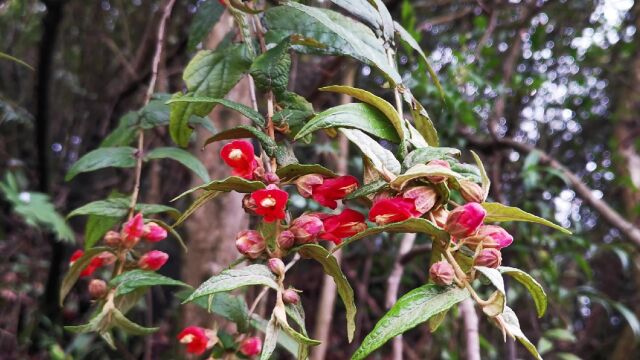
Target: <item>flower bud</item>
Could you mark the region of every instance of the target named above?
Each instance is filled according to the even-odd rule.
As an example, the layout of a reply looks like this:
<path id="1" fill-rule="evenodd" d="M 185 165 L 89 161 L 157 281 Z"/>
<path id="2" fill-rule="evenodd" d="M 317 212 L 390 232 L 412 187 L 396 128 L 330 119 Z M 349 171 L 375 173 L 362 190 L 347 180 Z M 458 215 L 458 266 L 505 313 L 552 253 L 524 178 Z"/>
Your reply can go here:
<path id="1" fill-rule="evenodd" d="M 295 182 L 295 184 L 300 195 L 304 197 L 304 198 L 308 198 L 312 196 L 314 188 L 320 185 L 324 182 L 324 178 L 318 174 L 308 174 L 298 178 Z"/>
<path id="2" fill-rule="evenodd" d="M 142 213 L 138 213 L 132 218 L 123 225 L 122 234 L 122 242 L 125 247 L 131 248 L 135 246 L 143 235 L 144 231 L 144 221 L 142 215 Z"/>
<path id="3" fill-rule="evenodd" d="M 436 166 L 443 167 L 447 169 L 450 169 L 450 165 L 447 161 L 443 160 L 433 160 L 426 164 L 429 166 Z M 436 184 L 444 182 L 448 179 L 447 178 L 446 176 L 435 175 L 433 176 L 427 176 L 427 178 L 431 183 Z"/>
<path id="4" fill-rule="evenodd" d="M 95 299 L 102 298 L 107 292 L 107 286 L 106 282 L 100 279 L 93 279 L 89 282 L 88 286 L 88 290 L 91 297 L 91 298 Z"/>
<path id="5" fill-rule="evenodd" d="M 461 206 L 457 207 L 449 213 L 444 229 L 456 238 L 462 238 L 467 237 L 475 232 L 482 223 L 486 215 L 486 211 L 480 204 L 471 202 Z"/>
<path id="6" fill-rule="evenodd" d="M 237 234 L 236 241 L 236 246 L 239 252 L 249 258 L 254 259 L 258 258 L 264 251 L 266 246 L 265 241 L 258 231 L 252 230 L 245 230 Z"/>
<path id="7" fill-rule="evenodd" d="M 318 217 L 313 215 L 302 215 L 292 221 L 291 226 L 289 229 L 294 235 L 295 239 L 298 243 L 308 243 L 312 242 L 316 240 L 318 235 L 323 229 L 323 224 L 322 220 Z"/>
<path id="8" fill-rule="evenodd" d="M 435 222 L 435 224 L 441 228 L 445 228 L 444 227 L 449 214 L 449 211 L 443 206 L 441 206 L 431 212 L 434 218 Z"/>
<path id="9" fill-rule="evenodd" d="M 168 254 L 161 251 L 156 250 L 152 250 L 141 257 L 138 262 L 138 265 L 141 269 L 146 270 L 156 271 L 162 267 L 168 260 L 169 256 Z"/>
<path id="10" fill-rule="evenodd" d="M 283 301 L 287 304 L 296 304 L 300 301 L 300 297 L 296 291 L 292 289 L 288 289 L 283 292 L 282 298 L 283 296 Z"/>
<path id="11" fill-rule="evenodd" d="M 427 212 L 433 208 L 437 199 L 437 195 L 436 191 L 432 188 L 427 186 L 418 186 L 407 189 L 403 194 L 403 198 L 408 199 L 412 199 L 414 202 L 415 209 L 419 212 L 423 214 Z"/>
<path id="12" fill-rule="evenodd" d="M 269 184 L 278 184 L 280 181 L 280 179 L 277 174 L 276 174 L 272 172 L 266 172 L 263 177 L 264 181 Z"/>
<path id="13" fill-rule="evenodd" d="M 96 257 L 101 264 L 100 266 L 109 265 L 115 263 L 117 259 L 116 255 L 108 251 L 105 251 L 101 253 Z"/>
<path id="14" fill-rule="evenodd" d="M 103 238 L 104 242 L 107 246 L 116 247 L 120 245 L 122 239 L 119 233 L 115 231 L 108 231 Z"/>
<path id="15" fill-rule="evenodd" d="M 255 201 L 251 196 L 252 195 L 248 194 L 244 196 L 242 201 L 242 205 L 246 213 L 251 215 L 255 214 L 255 210 L 257 209 L 257 205 Z"/>
<path id="16" fill-rule="evenodd" d="M 254 356 L 260 353 L 262 349 L 262 340 L 258 337 L 251 337 L 242 341 L 239 348 L 240 353 L 248 357 Z"/>
<path id="17" fill-rule="evenodd" d="M 499 250 L 510 245 L 513 241 L 513 238 L 506 230 L 499 226 L 493 225 L 483 225 L 478 228 L 476 233 L 472 236 L 464 239 L 464 243 L 470 248 L 474 249 L 481 243 L 483 248 L 495 248 Z"/>
<path id="18" fill-rule="evenodd" d="M 285 273 L 285 266 L 282 260 L 278 258 L 270 258 L 268 261 L 268 266 L 271 271 L 276 275 L 280 277 L 284 275 Z"/>
<path id="19" fill-rule="evenodd" d="M 479 254 L 476 257 L 474 261 L 474 266 L 483 266 L 492 268 L 496 268 L 500 265 L 502 260 L 501 253 L 498 249 L 490 248 L 481 250 Z"/>
<path id="20" fill-rule="evenodd" d="M 277 240 L 278 246 L 280 249 L 287 250 L 294 246 L 295 240 L 295 236 L 292 232 L 288 230 L 284 230 L 279 234 Z"/>
<path id="21" fill-rule="evenodd" d="M 148 222 L 150 223 L 145 224 L 143 228 L 143 238 L 151 242 L 157 242 L 162 240 L 167 237 L 167 230 L 162 227 L 156 223 L 152 222 Z"/>
<path id="22" fill-rule="evenodd" d="M 459 192 L 466 202 L 475 202 L 480 203 L 485 200 L 485 193 L 481 186 L 472 181 L 464 180 L 459 180 L 460 186 Z"/>
<path id="23" fill-rule="evenodd" d="M 452 284 L 454 277 L 454 270 L 452 266 L 446 261 L 441 261 L 433 264 L 429 271 L 429 275 L 431 280 L 438 285 L 444 286 Z"/>

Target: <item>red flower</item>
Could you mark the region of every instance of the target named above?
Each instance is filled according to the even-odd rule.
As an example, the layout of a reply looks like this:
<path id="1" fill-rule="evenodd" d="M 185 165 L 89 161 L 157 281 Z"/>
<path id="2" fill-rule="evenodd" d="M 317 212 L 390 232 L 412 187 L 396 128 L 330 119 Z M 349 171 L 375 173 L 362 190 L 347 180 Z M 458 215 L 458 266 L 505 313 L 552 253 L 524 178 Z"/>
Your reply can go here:
<path id="1" fill-rule="evenodd" d="M 102 257 L 98 256 L 92 258 L 88 265 L 81 271 L 80 276 L 84 277 L 92 275 L 98 268 L 104 265 L 104 261 Z M 84 255 L 84 251 L 80 250 L 76 250 L 70 258 L 69 266 L 71 266 L 80 258 Z"/>
<path id="2" fill-rule="evenodd" d="M 325 179 L 323 183 L 312 188 L 312 198 L 322 205 L 334 209 L 338 206 L 336 201 L 342 199 L 357 188 L 360 185 L 355 177 L 348 175 L 329 179 Z"/>
<path id="3" fill-rule="evenodd" d="M 367 229 L 364 215 L 351 209 L 345 209 L 343 212 L 337 215 L 332 215 L 323 219 L 324 231 L 320 234 L 320 238 L 334 242 L 337 245 L 341 243 L 344 238 L 350 237 L 358 233 Z"/>
<path id="4" fill-rule="evenodd" d="M 251 337 L 242 341 L 240 345 L 239 350 L 242 354 L 249 357 L 254 356 L 260 353 L 262 348 L 262 340 L 258 337 Z"/>
<path id="5" fill-rule="evenodd" d="M 205 329 L 195 326 L 188 326 L 183 331 L 178 334 L 177 338 L 182 344 L 186 344 L 187 349 L 185 350 L 189 353 L 200 355 L 205 352 L 206 348 L 207 348 L 208 338 L 205 333 Z"/>
<path id="6" fill-rule="evenodd" d="M 232 175 L 242 177 L 250 180 L 254 178 L 254 171 L 259 165 L 255 157 L 253 145 L 249 142 L 244 140 L 235 140 L 222 147 L 220 154 L 224 162 L 232 168 Z"/>
<path id="7" fill-rule="evenodd" d="M 156 271 L 162 267 L 168 260 L 169 256 L 168 254 L 161 251 L 156 250 L 152 250 L 141 257 L 138 262 L 139 267 L 144 270 L 149 270 Z"/>
<path id="8" fill-rule="evenodd" d="M 451 235 L 457 238 L 463 238 L 469 236 L 475 232 L 482 223 L 486 215 L 486 210 L 478 203 L 471 202 L 461 206 L 457 207 L 449 213 L 444 228 Z"/>
<path id="9" fill-rule="evenodd" d="M 153 242 L 157 242 L 162 240 L 167 237 L 167 232 L 164 228 L 153 222 L 148 222 L 150 223 L 145 224 L 143 228 L 143 237 L 148 241 Z"/>
<path id="10" fill-rule="evenodd" d="M 143 218 L 142 213 L 138 213 L 132 218 L 123 225 L 122 234 L 122 240 L 126 247 L 133 247 L 140 239 L 144 233 L 144 222 Z"/>
<path id="11" fill-rule="evenodd" d="M 256 205 L 255 212 L 259 215 L 263 216 L 266 222 L 273 222 L 273 221 L 285 218 L 285 210 L 288 199 L 288 194 L 284 191 L 280 189 L 275 185 L 271 184 L 265 189 L 257 190 L 251 194 L 251 198 L 255 201 Z"/>
<path id="12" fill-rule="evenodd" d="M 380 200 L 374 203 L 369 213 L 369 220 L 374 222 L 378 225 L 385 225 L 391 223 L 404 221 L 412 217 L 416 217 L 422 215 L 416 211 L 413 199 L 408 199 L 400 197 L 394 197 Z"/>

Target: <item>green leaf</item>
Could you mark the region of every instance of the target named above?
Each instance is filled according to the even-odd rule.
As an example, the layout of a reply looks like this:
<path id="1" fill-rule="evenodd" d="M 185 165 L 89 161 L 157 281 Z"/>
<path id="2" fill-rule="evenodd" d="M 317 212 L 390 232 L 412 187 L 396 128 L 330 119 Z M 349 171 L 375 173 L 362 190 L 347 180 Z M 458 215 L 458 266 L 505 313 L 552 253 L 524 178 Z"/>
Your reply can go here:
<path id="1" fill-rule="evenodd" d="M 459 158 L 461 154 L 460 150 L 454 148 L 444 147 L 429 147 L 425 148 L 419 148 L 409 153 L 403 160 L 403 166 L 408 169 L 418 164 L 426 164 L 433 160 L 443 160 L 454 163 L 458 162 L 457 158 Z"/>
<path id="2" fill-rule="evenodd" d="M 397 175 L 401 170 L 401 166 L 399 162 L 391 152 L 383 147 L 373 139 L 361 131 L 356 129 L 341 128 L 338 130 L 355 145 L 359 148 L 362 153 L 369 159 L 376 170 L 382 174 L 386 172 L 390 172 Z"/>
<path id="3" fill-rule="evenodd" d="M 96 149 L 86 154 L 74 163 L 65 176 L 65 181 L 69 181 L 79 173 L 88 172 L 109 167 L 123 168 L 134 167 L 136 163 L 135 155 L 136 149 L 129 147 L 106 147 Z"/>
<path id="4" fill-rule="evenodd" d="M 492 268 L 481 266 L 474 266 L 475 270 L 479 271 L 483 275 L 490 281 L 497 290 L 488 298 L 488 304 L 482 306 L 483 312 L 490 317 L 494 317 L 502 313 L 506 304 L 506 293 L 504 285 L 504 281 L 501 274 L 498 270 Z"/>
<path id="5" fill-rule="evenodd" d="M 98 215 L 112 217 L 123 217 L 127 215 L 129 210 L 129 197 L 122 197 L 120 198 L 115 198 L 95 201 L 84 205 L 72 211 L 67 217 L 68 218 L 80 215 Z M 178 217 L 181 213 L 174 208 L 168 206 L 153 204 L 136 204 L 136 211 L 139 211 L 146 215 L 161 213 L 167 213 L 174 217 Z"/>
<path id="6" fill-rule="evenodd" d="M 428 321 L 429 328 L 432 333 L 436 331 L 437 329 L 442 323 L 446 318 L 448 311 L 449 310 L 445 310 L 432 316 Z"/>
<path id="7" fill-rule="evenodd" d="M 208 50 L 199 51 L 189 63 L 184 71 L 183 77 L 189 93 L 185 96 L 223 98 L 229 92 L 248 70 L 251 64 L 246 54 L 246 47 L 242 43 L 214 51 Z M 172 139 L 181 147 L 187 147 L 192 130 L 189 126 L 189 120 L 192 115 L 205 116 L 212 110 L 213 105 L 175 102 L 171 105 L 170 124 L 169 128 Z M 182 95 L 176 94 L 174 99 Z"/>
<path id="8" fill-rule="evenodd" d="M 200 4 L 193 18 L 188 34 L 188 42 L 187 47 L 189 51 L 194 50 L 199 43 L 203 41 L 212 28 L 219 20 L 226 7 L 216 0 L 207 0 Z"/>
<path id="9" fill-rule="evenodd" d="M 535 346 L 528 339 L 524 334 L 520 328 L 519 320 L 513 310 L 506 305 L 503 314 L 501 315 L 504 321 L 505 329 L 509 335 L 516 339 L 520 341 L 531 354 L 538 360 L 542 360 L 542 358 L 538 352 Z"/>
<path id="10" fill-rule="evenodd" d="M 375 327 L 366 337 L 351 359 L 356 360 L 364 359 L 370 354 L 392 338 L 407 331 L 424 322 L 433 316 L 447 310 L 470 296 L 468 291 L 455 286 L 447 287 L 443 287 L 431 284 L 427 284 L 413 290 L 401 297 L 387 313 L 378 322 Z"/>
<path id="11" fill-rule="evenodd" d="M 206 191 L 197 198 L 182 214 L 175 222 L 172 226 L 172 229 L 180 225 L 191 215 L 198 209 L 204 205 L 208 201 L 218 196 L 221 193 L 218 191 Z"/>
<path id="12" fill-rule="evenodd" d="M 112 217 L 96 215 L 89 215 L 85 228 L 84 245 L 85 250 L 92 248 L 107 232 L 120 222 L 121 218 L 119 217 Z"/>
<path id="13" fill-rule="evenodd" d="M 171 104 L 180 102 L 193 103 L 200 103 L 219 104 L 236 111 L 240 113 L 244 116 L 251 120 L 257 125 L 263 128 L 266 122 L 263 116 L 257 111 L 243 104 L 229 100 L 225 99 L 219 99 L 208 97 L 202 97 L 184 96 L 182 97 L 173 98 L 166 103 Z"/>
<path id="14" fill-rule="evenodd" d="M 336 93 L 346 94 L 363 102 L 373 106 L 383 113 L 391 123 L 395 129 L 401 141 L 407 137 L 403 119 L 399 115 L 394 106 L 385 100 L 365 90 L 347 86 L 341 86 L 335 85 L 321 88 L 318 90 L 323 91 L 338 92 Z M 365 131 L 367 130 L 361 129 L 361 130 Z"/>
<path id="15" fill-rule="evenodd" d="M 369 195 L 377 193 L 384 189 L 388 187 L 387 181 L 383 180 L 378 180 L 364 185 L 351 193 L 345 197 L 346 200 L 355 199 L 361 197 L 369 196 Z"/>
<path id="16" fill-rule="evenodd" d="M 388 120 L 384 114 L 371 105 L 363 103 L 351 103 L 334 107 L 317 114 L 310 120 L 305 125 L 297 134 L 295 138 L 296 140 L 304 137 L 318 130 L 332 128 L 346 128 L 357 129 L 365 132 L 377 137 L 394 142 L 399 142 L 398 135 L 392 124 Z"/>
<path id="17" fill-rule="evenodd" d="M 554 328 L 556 329 L 551 329 L 544 332 L 543 336 L 554 340 L 567 342 L 571 342 L 575 343 L 577 340 L 576 336 L 568 329 L 560 328 Z"/>
<path id="18" fill-rule="evenodd" d="M 116 296 L 127 294 L 139 288 L 159 285 L 170 286 L 180 286 L 189 287 L 189 285 L 177 280 L 175 280 L 152 271 L 149 271 L 138 269 L 127 271 L 117 276 L 110 281 L 110 285 L 116 286 Z"/>
<path id="19" fill-rule="evenodd" d="M 346 311 L 347 331 L 349 343 L 353 340 L 353 336 L 355 332 L 355 318 L 357 309 L 355 304 L 353 291 L 346 277 L 343 273 L 338 262 L 334 256 L 329 253 L 326 249 L 319 245 L 315 244 L 306 244 L 296 248 L 300 255 L 311 258 L 321 263 L 326 274 L 331 276 L 336 284 L 338 293 L 343 301 Z"/>
<path id="20" fill-rule="evenodd" d="M 277 335 L 277 343 L 281 345 L 285 349 L 294 356 L 298 355 L 300 348 L 299 344 L 291 337 L 287 333 L 278 331 L 276 335 Z M 251 326 L 264 333 L 267 331 L 269 322 L 255 314 L 252 313 L 250 323 L 251 321 Z M 266 345 L 263 344 L 263 352 Z M 265 344 L 267 339 L 266 337 L 265 337 Z M 273 349 L 270 350 L 272 354 Z M 277 325 L 275 321 L 273 322 Z M 275 348 L 275 345 L 272 346 Z"/>
<path id="21" fill-rule="evenodd" d="M 80 274 L 86 267 L 91 261 L 94 257 L 106 251 L 111 252 L 110 248 L 106 247 L 96 247 L 85 251 L 83 255 L 79 259 L 75 260 L 73 264 L 69 269 L 65 275 L 62 281 L 61 288 L 60 286 L 59 301 L 60 305 L 62 306 L 64 300 L 80 276 Z"/>
<path id="22" fill-rule="evenodd" d="M 498 203 L 485 202 L 481 204 L 487 212 L 487 216 L 485 218 L 485 222 L 495 222 L 520 221 L 538 223 L 555 229 L 565 234 L 572 234 L 570 231 L 552 222 L 534 215 L 526 212 L 518 208 L 508 206 Z"/>
<path id="23" fill-rule="evenodd" d="M 206 168 L 200 160 L 185 150 L 173 147 L 160 147 L 152 150 L 147 153 L 144 158 L 146 160 L 169 158 L 179 162 L 191 170 L 206 183 L 210 180 L 208 172 Z"/>
<path id="24" fill-rule="evenodd" d="M 276 157 L 277 145 L 274 140 L 259 129 L 249 126 L 238 126 L 233 128 L 222 131 L 207 139 L 204 145 L 205 147 L 210 144 L 217 141 L 234 139 L 249 138 L 256 138 L 260 143 L 265 153 L 271 157 Z"/>
<path id="25" fill-rule="evenodd" d="M 547 305 L 547 296 L 542 286 L 529 274 L 519 269 L 505 266 L 502 266 L 497 269 L 500 273 L 508 275 L 512 277 L 527 289 L 533 298 L 537 311 L 538 317 L 542 317 L 546 311 Z"/>
<path id="26" fill-rule="evenodd" d="M 8 60 L 19 64 L 33 71 L 35 71 L 35 70 L 32 66 L 25 62 L 15 57 L 5 53 L 1 52 L 0 53 L 0 59 Z"/>
<path id="27" fill-rule="evenodd" d="M 156 219 L 151 219 L 144 222 L 153 222 L 155 223 L 164 229 L 174 237 L 178 242 L 180 246 L 181 246 L 185 253 L 189 250 L 188 249 L 184 241 L 178 232 L 170 225 L 160 220 Z M 185 215 L 183 213 L 183 215 L 181 217 Z"/>
<path id="28" fill-rule="evenodd" d="M 335 4 L 341 7 L 346 10 L 351 14 L 356 17 L 362 20 L 375 30 L 377 30 L 380 32 L 383 27 L 382 20 L 380 14 L 377 10 L 369 1 L 365 0 L 330 0 Z"/>
<path id="29" fill-rule="evenodd" d="M 246 302 L 243 297 L 224 292 L 214 294 L 205 297 L 201 297 L 193 300 L 192 303 L 210 312 L 221 316 L 230 321 L 234 322 L 238 328 L 239 331 L 244 333 L 248 330 L 250 323 L 249 312 Z M 176 294 L 180 300 L 184 300 L 190 296 L 193 291 L 191 290 L 183 290 Z"/>
<path id="30" fill-rule="evenodd" d="M 256 86 L 261 90 L 265 92 L 272 91 L 277 94 L 286 91 L 288 83 L 291 64 L 291 56 L 289 53 L 291 42 L 290 38 L 285 38 L 274 47 L 266 51 L 257 57 L 252 64 L 250 70 L 250 75 L 254 78 Z"/>
<path id="31" fill-rule="evenodd" d="M 482 188 L 484 193 L 484 199 L 486 199 L 489 193 L 490 187 L 490 180 L 487 174 L 483 164 L 479 156 L 473 151 L 471 151 L 473 157 L 480 172 Z"/>
<path id="32" fill-rule="evenodd" d="M 212 277 L 199 286 L 183 303 L 190 302 L 197 298 L 213 294 L 220 292 L 224 292 L 234 290 L 238 288 L 253 285 L 261 285 L 270 287 L 276 290 L 279 288 L 274 275 L 267 266 L 259 264 L 254 264 L 241 269 L 228 269 L 223 271 L 219 274 Z"/>
<path id="33" fill-rule="evenodd" d="M 284 322 L 278 321 L 278 325 L 290 336 L 298 343 L 303 346 L 307 345 L 314 346 L 319 345 L 321 342 L 317 340 L 311 339 L 304 335 L 294 330 L 291 326 Z"/>
<path id="34" fill-rule="evenodd" d="M 317 164 L 291 164 L 283 167 L 277 168 L 276 173 L 282 182 L 291 182 L 299 177 L 310 174 L 318 174 L 329 177 L 335 177 L 338 175 L 331 170 Z"/>
<path id="35" fill-rule="evenodd" d="M 198 190 L 215 191 L 227 192 L 234 191 L 242 193 L 250 193 L 260 189 L 264 189 L 266 187 L 264 182 L 248 180 L 241 177 L 231 176 L 221 180 L 214 180 L 206 184 L 195 187 L 184 192 L 171 200 L 172 202 Z"/>
<path id="36" fill-rule="evenodd" d="M 139 325 L 133 322 L 124 316 L 119 310 L 115 308 L 111 310 L 111 318 L 110 316 L 112 326 L 117 326 L 126 332 L 131 335 L 138 335 L 142 336 L 151 334 L 160 329 L 158 328 L 147 328 Z"/>
<path id="37" fill-rule="evenodd" d="M 445 167 L 436 165 L 417 164 L 408 170 L 403 174 L 398 176 L 397 178 L 390 182 L 390 185 L 393 189 L 400 190 L 410 181 L 419 178 L 423 178 L 429 176 L 443 176 L 455 182 L 460 176 L 460 175 Z"/>
<path id="38" fill-rule="evenodd" d="M 372 227 L 349 238 L 344 240 L 341 244 L 334 248 L 334 252 L 343 247 L 357 240 L 384 232 L 420 233 L 425 233 L 441 241 L 448 241 L 448 233 L 440 229 L 436 226 L 426 219 L 420 218 L 411 218 L 404 221 L 385 225 Z"/>
<path id="39" fill-rule="evenodd" d="M 138 129 L 137 125 L 138 119 L 138 113 L 134 111 L 130 111 L 121 117 L 119 120 L 118 126 L 102 140 L 99 147 L 109 147 L 128 146 L 132 144 L 136 137 Z"/>
<path id="40" fill-rule="evenodd" d="M 260 356 L 260 360 L 269 360 L 276 347 L 277 342 L 278 338 L 279 328 L 277 321 L 274 315 L 272 315 L 271 319 L 268 323 L 265 332 L 265 338 Z"/>
<path id="41" fill-rule="evenodd" d="M 423 137 L 430 146 L 439 146 L 439 140 L 437 131 L 435 127 L 426 110 L 416 99 L 411 96 L 407 94 L 404 98 L 406 102 L 410 105 L 410 110 L 417 130 Z"/>

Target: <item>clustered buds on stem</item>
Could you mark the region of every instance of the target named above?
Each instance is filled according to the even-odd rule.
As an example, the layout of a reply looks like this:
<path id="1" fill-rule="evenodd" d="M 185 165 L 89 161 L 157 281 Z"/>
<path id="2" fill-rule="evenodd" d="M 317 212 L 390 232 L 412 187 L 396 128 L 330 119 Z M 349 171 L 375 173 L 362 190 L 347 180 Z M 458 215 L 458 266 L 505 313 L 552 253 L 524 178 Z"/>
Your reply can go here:
<path id="1" fill-rule="evenodd" d="M 296 291 L 292 289 L 286 289 L 283 293 L 282 298 L 283 296 L 283 301 L 287 304 L 296 304 L 300 301 L 300 297 Z"/>
<path id="2" fill-rule="evenodd" d="M 237 234 L 236 241 L 236 247 L 240 253 L 251 259 L 255 259 L 259 257 L 264 251 L 266 247 L 265 241 L 258 231 L 252 230 L 245 230 Z"/>
<path id="3" fill-rule="evenodd" d="M 272 258 L 268 260 L 268 266 L 271 271 L 276 275 L 280 277 L 284 276 L 285 272 L 285 266 L 282 260 L 278 258 Z"/>
<path id="4" fill-rule="evenodd" d="M 138 265 L 141 269 L 146 270 L 156 271 L 162 267 L 168 260 L 169 256 L 167 253 L 160 251 L 156 250 L 152 250 L 141 257 L 138 262 Z"/>
<path id="5" fill-rule="evenodd" d="M 500 266 L 502 259 L 500 250 L 494 248 L 485 249 L 481 250 L 479 254 L 475 257 L 474 262 L 474 266 L 483 266 L 492 268 L 496 268 Z"/>
<path id="6" fill-rule="evenodd" d="M 97 299 L 101 298 L 106 295 L 108 289 L 107 285 L 105 281 L 100 279 L 92 279 L 89 283 L 88 287 L 88 291 L 92 299 Z"/>
<path id="7" fill-rule="evenodd" d="M 466 205 L 460 206 L 449 212 L 444 228 L 451 235 L 456 238 L 463 238 L 472 235 L 482 223 L 486 215 L 486 211 L 479 203 L 467 203 Z"/>
<path id="8" fill-rule="evenodd" d="M 447 286 L 452 284 L 455 276 L 454 270 L 451 264 L 444 260 L 435 263 L 430 267 L 429 274 L 430 279 L 435 283 L 442 286 Z"/>

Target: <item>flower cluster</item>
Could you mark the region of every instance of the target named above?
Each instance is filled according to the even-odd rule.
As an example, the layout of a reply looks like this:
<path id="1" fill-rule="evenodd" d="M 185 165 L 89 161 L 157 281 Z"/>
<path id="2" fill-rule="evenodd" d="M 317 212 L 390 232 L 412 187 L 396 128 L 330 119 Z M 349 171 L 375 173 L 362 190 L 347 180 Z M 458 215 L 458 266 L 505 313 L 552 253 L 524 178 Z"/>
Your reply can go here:
<path id="1" fill-rule="evenodd" d="M 218 341 L 218 339 L 215 331 L 196 326 L 188 326 L 181 331 L 177 336 L 178 341 L 185 346 L 186 353 L 197 355 L 201 355 L 207 350 L 215 346 Z M 251 337 L 243 339 L 238 339 L 237 347 L 237 351 L 246 357 L 252 357 L 261 353 L 262 347 L 262 340 L 258 337 Z"/>

